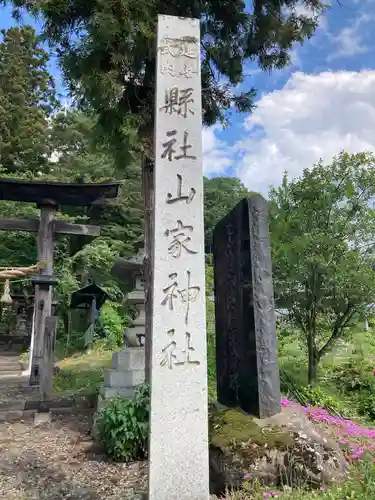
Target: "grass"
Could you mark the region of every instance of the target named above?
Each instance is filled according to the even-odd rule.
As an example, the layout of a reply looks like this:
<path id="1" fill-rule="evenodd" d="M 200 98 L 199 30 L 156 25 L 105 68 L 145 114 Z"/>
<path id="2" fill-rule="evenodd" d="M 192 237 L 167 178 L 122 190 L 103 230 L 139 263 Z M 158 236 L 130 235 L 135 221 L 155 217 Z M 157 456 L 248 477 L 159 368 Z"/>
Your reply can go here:
<path id="1" fill-rule="evenodd" d="M 58 363 L 62 371 L 55 376 L 53 382 L 54 391 L 61 396 L 66 396 L 79 393 L 96 393 L 103 381 L 105 370 L 110 369 L 113 351 L 103 349 L 94 347 L 91 352 L 77 354 L 67 358 Z"/>

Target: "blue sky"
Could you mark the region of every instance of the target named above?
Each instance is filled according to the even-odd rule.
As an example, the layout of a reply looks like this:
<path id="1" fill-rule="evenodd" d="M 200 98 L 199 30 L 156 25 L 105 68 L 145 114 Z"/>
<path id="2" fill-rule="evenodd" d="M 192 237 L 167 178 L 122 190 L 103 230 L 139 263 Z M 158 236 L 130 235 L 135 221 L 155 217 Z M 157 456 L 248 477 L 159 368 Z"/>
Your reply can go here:
<path id="1" fill-rule="evenodd" d="M 235 115 L 230 126 L 225 130 L 215 127 L 203 131 L 204 163 L 206 175 L 236 175 L 251 189 L 267 193 L 269 185 L 279 185 L 284 171 L 295 176 L 321 158 L 328 161 L 342 149 L 351 152 L 375 149 L 375 40 L 372 34 L 375 26 L 375 0 L 341 0 L 342 6 L 333 0 L 331 8 L 320 20 L 320 26 L 311 40 L 294 48 L 292 54 L 292 64 L 289 68 L 269 74 L 260 72 L 256 67 L 243 86 L 258 88 L 257 107 L 252 115 Z M 0 28 L 6 28 L 14 24 L 8 8 L 0 7 Z M 60 94 L 65 94 L 56 63 L 52 57 L 50 68 L 57 81 L 57 87 Z M 35 25 L 35 20 L 29 23 Z"/>

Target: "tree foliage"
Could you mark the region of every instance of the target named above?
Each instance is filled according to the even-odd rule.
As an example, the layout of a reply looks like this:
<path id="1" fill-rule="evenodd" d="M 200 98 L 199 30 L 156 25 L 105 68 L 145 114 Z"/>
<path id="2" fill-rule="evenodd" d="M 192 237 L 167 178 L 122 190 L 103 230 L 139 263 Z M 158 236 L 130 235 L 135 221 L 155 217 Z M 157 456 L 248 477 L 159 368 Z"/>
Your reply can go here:
<path id="1" fill-rule="evenodd" d="M 48 54 L 41 48 L 40 41 L 31 27 L 25 26 L 20 28 L 16 27 L 5 30 L 1 30 L 2 40 L 0 44 L 0 166 L 9 173 L 28 171 L 34 172 L 47 167 L 50 147 L 48 124 L 48 118 L 57 105 L 53 80 L 47 70 Z"/>
<path id="2" fill-rule="evenodd" d="M 113 0 L 105 1 L 79 0 L 12 0 L 16 14 L 23 7 L 44 18 L 44 33 L 50 42 L 57 46 L 64 74 L 72 92 L 83 106 L 88 106 L 99 113 L 100 122 L 107 135 L 119 145 L 134 145 L 140 137 L 134 131 L 141 130 L 141 138 L 149 140 L 152 132 L 155 77 L 155 52 L 157 15 L 161 13 L 171 15 L 199 18 L 201 22 L 202 76 L 202 94 L 203 122 L 208 125 L 227 120 L 232 111 L 246 112 L 252 109 L 255 92 L 253 88 L 244 88 L 243 83 L 250 63 L 255 62 L 264 70 L 283 67 L 290 62 L 289 52 L 294 42 L 302 42 L 312 35 L 318 23 L 318 17 L 324 8 L 322 0 L 253 0 L 250 5 L 241 0 L 217 0 L 186 2 L 158 0 L 147 1 Z M 310 15 L 303 14 L 297 9 L 301 6 L 310 10 Z"/>
<path id="3" fill-rule="evenodd" d="M 375 222 L 374 202 L 375 188 L 375 158 L 372 154 L 364 153 L 352 155 L 342 152 L 328 166 L 321 162 L 304 171 L 301 179 L 289 180 L 286 175 L 280 187 L 271 191 L 271 227 L 275 289 L 278 304 L 288 308 L 305 337 L 309 359 L 309 381 L 314 381 L 319 361 L 344 333 L 353 317 L 375 301 L 375 272 L 374 268 Z"/>
<path id="4" fill-rule="evenodd" d="M 207 253 L 211 253 L 212 249 L 212 240 L 213 230 L 217 223 L 240 201 L 251 194 L 239 179 L 235 178 L 222 177 L 210 178 L 212 179 L 204 178 L 204 202 L 205 234 L 205 244 Z"/>

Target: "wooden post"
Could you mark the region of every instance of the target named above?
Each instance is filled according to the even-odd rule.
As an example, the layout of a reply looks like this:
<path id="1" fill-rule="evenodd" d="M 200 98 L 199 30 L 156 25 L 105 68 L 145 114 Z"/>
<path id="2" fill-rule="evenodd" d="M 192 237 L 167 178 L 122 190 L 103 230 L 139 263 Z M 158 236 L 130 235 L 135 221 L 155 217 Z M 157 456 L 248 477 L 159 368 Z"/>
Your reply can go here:
<path id="1" fill-rule="evenodd" d="M 30 378 L 32 371 L 32 362 L 34 349 L 35 329 L 35 318 L 36 314 L 35 305 L 35 296 L 34 299 L 34 305 L 32 321 L 32 327 L 30 344 L 29 357 L 29 362 L 28 371 L 27 373 Z"/>
<path id="2" fill-rule="evenodd" d="M 152 240 L 153 228 L 154 187 L 154 161 L 144 155 L 142 169 L 142 186 L 144 201 L 144 231 L 145 251 L 144 266 L 145 300 L 145 315 L 146 319 L 145 330 L 145 382 L 150 383 L 150 371 L 151 349 L 152 339 L 151 332 L 153 308 L 153 273 L 152 258 L 153 244 Z"/>
<path id="3" fill-rule="evenodd" d="M 53 375 L 54 355 L 55 335 L 57 322 L 57 318 L 54 316 L 47 316 L 45 319 L 45 325 L 44 334 L 43 355 L 41 367 L 42 367 L 40 375 L 40 396 L 41 402 L 51 401 L 52 397 L 52 381 Z"/>
<path id="4" fill-rule="evenodd" d="M 52 286 L 46 286 L 36 285 L 35 290 L 35 297 L 34 308 L 35 312 L 34 319 L 34 344 L 32 347 L 32 355 L 30 379 L 30 385 L 38 385 L 42 363 L 44 344 L 44 334 L 46 317 L 51 316 L 52 298 Z M 53 266 L 53 246 L 54 222 L 56 210 L 56 206 L 52 204 L 40 206 L 40 221 L 38 235 L 38 263 L 43 262 L 44 266 L 40 271 L 40 275 L 45 275 L 52 276 Z"/>
<path id="5" fill-rule="evenodd" d="M 93 343 L 94 337 L 94 333 L 96 314 L 96 299 L 94 296 L 92 300 L 91 311 L 91 318 L 90 337 L 89 341 L 90 343 L 90 348 Z"/>

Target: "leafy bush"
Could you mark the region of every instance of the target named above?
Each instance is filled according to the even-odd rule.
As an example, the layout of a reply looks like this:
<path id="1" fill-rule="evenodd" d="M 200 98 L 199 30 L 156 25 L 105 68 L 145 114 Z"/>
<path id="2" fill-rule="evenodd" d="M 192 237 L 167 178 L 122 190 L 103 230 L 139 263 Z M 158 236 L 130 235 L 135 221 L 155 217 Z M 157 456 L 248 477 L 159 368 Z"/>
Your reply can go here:
<path id="1" fill-rule="evenodd" d="M 123 345 L 124 332 L 125 324 L 125 318 L 119 313 L 117 309 L 116 304 L 107 302 L 102 308 L 100 314 L 100 322 L 105 334 L 108 345 L 113 348 Z"/>
<path id="2" fill-rule="evenodd" d="M 96 423 L 99 439 L 108 455 L 115 461 L 122 461 L 126 462 L 147 457 L 148 433 L 149 424 L 148 421 L 149 416 L 150 396 L 149 387 L 143 384 L 137 391 L 134 398 L 128 399 L 117 397 L 110 400 L 97 416 Z"/>
<path id="3" fill-rule="evenodd" d="M 323 408 L 333 413 L 343 415 L 347 414 L 347 409 L 345 403 L 341 400 L 328 393 L 327 391 L 320 387 L 307 386 L 301 389 L 301 394 L 311 406 Z"/>
<path id="4" fill-rule="evenodd" d="M 353 357 L 344 363 L 334 368 L 332 371 L 331 379 L 345 391 L 370 391 L 372 392 L 375 387 L 374 383 L 373 366 L 369 363 L 362 359 L 364 358 Z"/>
<path id="5" fill-rule="evenodd" d="M 359 413 L 368 417 L 373 420 L 375 419 L 375 394 L 371 393 L 369 393 L 365 395 L 361 395 L 361 397 L 359 400 Z"/>

